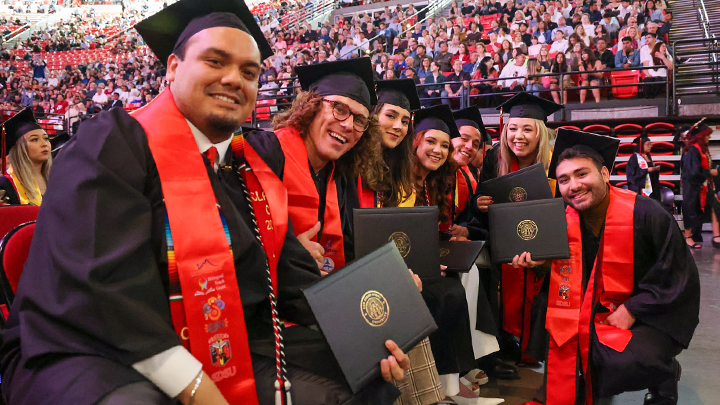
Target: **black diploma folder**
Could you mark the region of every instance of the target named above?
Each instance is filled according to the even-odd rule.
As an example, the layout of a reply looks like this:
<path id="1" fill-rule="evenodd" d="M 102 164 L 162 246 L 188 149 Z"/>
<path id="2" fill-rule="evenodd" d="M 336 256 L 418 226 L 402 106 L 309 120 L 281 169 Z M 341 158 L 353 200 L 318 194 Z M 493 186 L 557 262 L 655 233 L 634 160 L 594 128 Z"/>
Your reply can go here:
<path id="1" fill-rule="evenodd" d="M 532 260 L 565 259 L 570 258 L 564 203 L 562 199 L 551 199 L 501 204 L 490 204 L 489 209 L 489 220 L 491 255 L 494 263 L 511 263 L 513 257 L 526 251 L 531 253 Z"/>
<path id="2" fill-rule="evenodd" d="M 502 203 L 517 202 L 546 199 L 551 199 L 553 196 L 544 167 L 541 162 L 497 178 L 488 180 L 481 183 L 479 187 L 479 193 L 483 196 L 491 196 L 495 204 Z"/>
<path id="3" fill-rule="evenodd" d="M 484 241 L 440 241 L 440 264 L 448 267 L 445 271 L 460 272 L 468 272 L 475 263 L 485 243 Z"/>
<path id="4" fill-rule="evenodd" d="M 406 353 L 434 331 L 437 327 L 395 244 L 390 242 L 371 253 L 326 276 L 303 291 L 325 337 L 351 389 L 355 393 L 380 375 L 380 361 L 391 354 L 384 345 L 387 340 L 392 340 Z"/>
<path id="5" fill-rule="evenodd" d="M 384 245 L 391 240 L 395 242 L 408 267 L 423 280 L 441 277 L 440 273 L 439 246 L 438 215 L 437 206 L 428 207 L 406 207 L 353 209 L 353 216 L 355 257 L 361 257 Z"/>

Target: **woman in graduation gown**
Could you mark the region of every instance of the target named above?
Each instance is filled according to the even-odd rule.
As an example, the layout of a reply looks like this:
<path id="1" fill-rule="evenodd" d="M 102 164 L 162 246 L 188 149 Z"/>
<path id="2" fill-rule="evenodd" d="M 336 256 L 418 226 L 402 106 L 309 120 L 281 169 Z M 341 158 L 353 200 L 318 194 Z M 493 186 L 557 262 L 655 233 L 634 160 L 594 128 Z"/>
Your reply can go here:
<path id="1" fill-rule="evenodd" d="M 718 226 L 717 213 L 720 204 L 714 191 L 713 177 L 718 176 L 718 169 L 712 168 L 712 159 L 708 147 L 709 140 L 713 130 L 705 124 L 701 123 L 692 127 L 687 136 L 688 141 L 684 148 L 684 153 L 681 160 L 682 164 L 681 176 L 683 193 L 683 201 L 682 208 L 686 242 L 692 248 L 698 249 L 702 246 L 698 242 L 702 241 L 701 232 L 703 223 L 711 221 L 714 235 L 712 240 L 713 246 L 720 247 L 720 227 Z"/>
<path id="2" fill-rule="evenodd" d="M 547 117 L 562 108 L 562 106 L 522 91 L 497 108 L 509 112 L 509 119 L 502 129 L 499 143 L 485 156 L 481 177 L 484 181 L 505 175 L 541 162 L 547 171 L 552 155 L 552 142 L 556 133 L 546 127 Z M 534 364 L 537 360 L 524 354 L 530 337 L 531 308 L 534 298 L 540 290 L 544 279 L 544 273 L 538 269 L 536 273 L 503 264 L 501 268 L 500 278 L 501 290 L 501 312 L 500 321 L 502 326 L 501 347 L 509 355 L 520 362 Z M 483 196 L 475 195 L 476 202 L 472 207 L 480 221 L 486 223 L 488 206 L 492 203 L 490 196 Z M 519 338 L 520 342 L 519 354 L 513 339 L 506 334 Z M 551 179 L 549 183 L 551 190 L 556 191 L 556 181 Z"/>
<path id="3" fill-rule="evenodd" d="M 370 119 L 370 110 L 376 102 L 372 68 L 369 57 L 309 66 L 300 66 L 295 69 L 303 91 L 296 98 L 291 108 L 275 117 L 273 124 L 284 154 L 285 168 L 283 183 L 288 190 L 289 214 L 299 238 L 326 273 L 343 266 L 354 258 L 352 223 L 352 208 L 358 208 L 356 181 L 361 169 L 365 175 L 363 181 L 373 189 L 378 187 L 379 175 L 382 171 L 381 150 L 381 136 L 376 121 Z"/>
<path id="4" fill-rule="evenodd" d="M 4 192 L 0 200 L 0 205 L 5 204 L 41 205 L 43 196 L 46 190 L 49 173 L 52 164 L 51 145 L 47 133 L 36 123 L 31 108 L 25 108 L 4 123 L 5 132 L 3 141 L 8 152 L 9 163 L 12 169 L 11 173 L 7 174 L 3 165 L 3 172 L 4 176 L 0 176 L 0 193 Z"/>
<path id="5" fill-rule="evenodd" d="M 425 206 L 436 205 L 438 209 L 441 231 L 448 231 L 452 223 L 453 203 L 451 196 L 454 189 L 454 177 L 456 166 L 452 159 L 453 147 L 450 139 L 460 137 L 450 107 L 443 105 L 415 111 L 414 125 L 415 131 L 413 142 L 413 178 L 415 191 L 408 201 L 413 206 Z M 465 373 L 476 368 L 472 343 L 471 328 L 465 291 L 457 275 L 448 273 L 444 276 L 424 283 L 422 294 L 439 328 L 429 337 L 446 396 L 455 396 L 459 391 L 459 381 L 460 373 Z"/>
<path id="6" fill-rule="evenodd" d="M 628 189 L 635 192 L 659 201 L 660 199 L 659 167 L 654 165 L 651 154 L 652 142 L 647 136 L 639 136 L 634 141 L 637 149 L 633 155 L 629 158 L 626 170 Z"/>
<path id="7" fill-rule="evenodd" d="M 380 174 L 379 191 L 374 191 L 364 187 L 361 175 L 358 181 L 358 190 L 359 204 L 361 208 L 388 207 L 402 207 L 407 206 L 408 197 L 414 193 L 412 178 L 412 137 L 407 134 L 413 134 L 412 111 L 421 107 L 415 83 L 410 79 L 377 81 L 378 104 L 373 109 L 372 118 L 377 120 L 382 138 L 382 152 L 384 171 Z M 407 353 L 411 364 L 404 381 L 394 383 L 402 393 L 396 405 L 430 405 L 441 401 L 445 398 L 429 339 L 425 339 Z"/>

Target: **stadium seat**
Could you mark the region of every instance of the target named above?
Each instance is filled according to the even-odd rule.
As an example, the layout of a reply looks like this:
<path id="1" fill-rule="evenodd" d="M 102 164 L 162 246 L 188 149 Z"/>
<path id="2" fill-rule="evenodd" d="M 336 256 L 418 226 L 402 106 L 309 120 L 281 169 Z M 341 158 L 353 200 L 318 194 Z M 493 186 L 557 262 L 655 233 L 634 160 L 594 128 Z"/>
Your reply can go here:
<path id="1" fill-rule="evenodd" d="M 559 129 L 561 128 L 566 129 L 580 131 L 582 130 L 579 127 L 566 125 L 565 126 L 561 126 L 557 128 Z"/>
<path id="2" fill-rule="evenodd" d="M 273 99 L 267 100 L 258 100 L 256 104 L 256 116 L 258 120 L 270 120 L 271 116 L 271 113 L 277 111 L 277 107 L 273 107 L 277 104 L 277 100 Z"/>
<path id="3" fill-rule="evenodd" d="M 653 142 L 652 155 L 665 156 L 669 155 L 673 155 L 675 150 L 675 146 L 672 142 L 658 141 L 660 142 L 655 141 L 657 142 Z"/>
<path id="4" fill-rule="evenodd" d="M 583 131 L 597 134 L 602 135 L 609 136 L 612 134 L 612 130 L 609 126 L 598 124 L 593 124 L 595 125 L 590 125 L 583 128 Z"/>
<path id="5" fill-rule="evenodd" d="M 492 137 L 493 140 L 498 140 L 499 138 L 499 133 L 498 129 L 494 128 L 487 128 L 486 130 L 488 134 Z"/>
<path id="6" fill-rule="evenodd" d="M 619 145 L 618 156 L 631 156 L 634 152 L 635 154 L 636 145 L 632 143 L 626 142 L 627 143 L 622 143 Z"/>
<path id="7" fill-rule="evenodd" d="M 637 71 L 624 71 L 622 72 L 612 72 L 611 77 L 611 84 L 614 85 L 636 84 L 640 82 L 640 73 Z M 621 98 L 628 98 L 637 96 L 638 92 L 637 86 L 629 86 L 625 87 L 616 87 L 612 88 L 612 93 L 614 97 Z"/>
<path id="8" fill-rule="evenodd" d="M 634 124 L 621 124 L 614 128 L 615 135 L 618 137 L 630 137 L 634 138 L 639 136 L 643 133 L 643 129 L 640 125 Z"/>
<path id="9" fill-rule="evenodd" d="M 0 242 L 0 289 L 2 304 L 7 307 L 0 309 L 3 313 L 3 318 L 7 320 L 7 315 L 4 310 L 9 310 L 11 304 L 12 304 L 22 270 L 29 253 L 35 227 L 35 221 L 30 221 L 16 227 L 5 235 Z"/>
<path id="10" fill-rule="evenodd" d="M 662 122 L 658 122 L 656 123 L 652 123 L 645 126 L 645 133 L 649 136 L 673 136 L 675 131 L 675 127 L 673 124 Z"/>
<path id="11" fill-rule="evenodd" d="M 9 205 L 5 206 L 0 206 L 0 239 L 9 232 L 19 225 L 28 222 L 36 220 L 39 212 L 39 207 L 28 205 Z"/>

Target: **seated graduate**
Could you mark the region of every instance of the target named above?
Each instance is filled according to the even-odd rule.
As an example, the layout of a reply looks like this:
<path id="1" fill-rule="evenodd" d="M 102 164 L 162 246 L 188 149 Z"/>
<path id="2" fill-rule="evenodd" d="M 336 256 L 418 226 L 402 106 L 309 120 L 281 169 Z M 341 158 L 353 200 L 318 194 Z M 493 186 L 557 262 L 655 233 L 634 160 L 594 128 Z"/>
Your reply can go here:
<path id="1" fill-rule="evenodd" d="M 458 237 L 464 237 L 470 240 L 487 240 L 486 230 L 481 228 L 481 224 L 473 216 L 470 208 L 478 185 L 473 169 L 470 165 L 478 153 L 483 153 L 487 134 L 478 107 L 472 106 L 452 113 L 461 136 L 452 140 L 454 151 L 452 158 L 458 166 L 456 173 L 455 189 L 454 193 L 455 209 L 454 222 L 450 230 L 451 235 Z"/>
<path id="2" fill-rule="evenodd" d="M 356 179 L 362 170 L 364 182 L 371 189 L 376 189 L 381 171 L 381 136 L 376 121 L 370 119 L 370 111 L 376 102 L 372 68 L 369 57 L 295 68 L 303 90 L 294 101 L 291 108 L 275 117 L 273 124 L 285 158 L 284 184 L 288 191 L 289 215 L 296 229 L 295 233 L 303 244 L 309 250 L 324 272 L 332 272 L 354 258 L 352 231 L 352 207 L 359 207 L 356 184 Z"/>
<path id="3" fill-rule="evenodd" d="M 509 119 L 502 129 L 500 140 L 486 156 L 483 163 L 482 174 L 483 181 L 505 175 L 541 162 L 547 170 L 552 154 L 552 142 L 556 132 L 546 127 L 547 117 L 564 107 L 549 101 L 523 92 L 514 96 L 498 108 L 509 113 Z M 507 356 L 522 363 L 536 364 L 538 360 L 525 354 L 530 336 L 526 326 L 530 324 L 531 312 L 533 300 L 543 283 L 544 274 L 514 268 L 507 263 L 500 266 L 502 306 L 500 310 L 502 328 L 501 347 Z M 475 197 L 476 203 L 471 206 L 475 215 L 483 224 L 487 224 L 487 209 L 492 202 L 490 196 L 482 196 L 478 193 Z M 549 179 L 550 188 L 554 191 L 556 187 L 555 179 Z M 520 340 L 518 349 L 516 339 Z"/>
<path id="4" fill-rule="evenodd" d="M 651 154 L 653 143 L 647 135 L 635 138 L 633 143 L 637 146 L 635 152 L 629 159 L 626 168 L 626 173 L 628 189 L 635 192 L 659 201 L 660 199 L 660 185 L 659 181 L 660 171 L 660 167 L 655 166 Z"/>
<path id="5" fill-rule="evenodd" d="M 427 206 L 434 205 L 438 207 L 440 224 L 438 229 L 447 231 L 452 223 L 452 201 L 450 197 L 454 184 L 455 163 L 451 159 L 453 148 L 451 140 L 460 136 L 448 105 L 440 105 L 415 111 L 414 123 L 415 131 L 413 146 L 413 177 L 415 192 L 410 197 L 409 206 Z M 429 336 L 438 371 L 447 397 L 455 396 L 459 391 L 460 375 L 476 368 L 473 348 L 469 313 L 464 289 L 457 274 L 448 273 L 443 277 L 424 282 L 422 294 L 438 326 L 438 330 Z"/>
<path id="6" fill-rule="evenodd" d="M 3 399 L 7 405 L 78 404 L 257 404 L 290 403 L 290 394 L 296 403 L 391 404 L 398 395 L 395 387 L 379 378 L 353 396 L 320 332 L 303 326 L 281 327 L 283 320 L 306 326 L 316 322 L 299 289 L 321 278 L 315 262 L 295 237 L 287 214 L 286 191 L 281 183 L 282 149 L 267 133 L 248 133 L 246 137 L 233 135 L 255 107 L 261 61 L 273 53 L 244 2 L 223 0 L 180 0 L 135 26 L 160 60 L 166 61 L 169 86 L 148 105 L 130 115 L 122 109 L 112 109 L 84 122 L 57 159 L 52 181 L 39 215 L 33 242 L 2 339 L 0 368 L 3 378 Z M 379 364 L 385 380 L 402 379 L 408 358 L 389 340 L 386 345 L 393 355 Z"/>
<path id="7" fill-rule="evenodd" d="M 559 155 L 556 166 L 550 167 L 550 176 L 556 177 L 565 204 L 571 260 L 553 260 L 545 325 L 550 335 L 547 368 L 547 405 L 572 405 L 578 403 L 609 404 L 612 396 L 628 391 L 647 389 L 644 405 L 677 404 L 680 366 L 675 357 L 688 346 L 698 323 L 700 290 L 698 270 L 675 219 L 655 201 L 630 191 L 620 189 L 609 185 L 610 172 L 617 150 L 617 140 L 603 136 L 575 133 L 566 139 L 558 138 L 554 153 Z M 542 263 L 532 261 L 531 252 L 525 252 L 512 260 L 515 266 L 533 267 Z"/>
<path id="8" fill-rule="evenodd" d="M 378 176 L 369 176 L 373 178 L 381 177 L 376 191 L 365 188 L 362 181 L 362 173 L 358 181 L 358 190 L 359 204 L 361 208 L 386 207 L 403 207 L 414 192 L 412 184 L 412 144 L 413 138 L 412 111 L 421 107 L 415 83 L 409 78 L 399 80 L 387 80 L 377 82 L 377 92 L 378 102 L 373 110 L 371 119 L 376 120 L 382 137 L 383 172 Z M 445 398 L 429 340 L 428 337 L 407 353 L 412 365 L 407 371 L 405 380 L 394 383 L 402 391 L 400 400 L 403 404 L 430 405 L 441 401 Z"/>
<path id="9" fill-rule="evenodd" d="M 414 193 L 412 177 L 412 146 L 414 130 L 412 122 L 412 111 L 420 108 L 420 102 L 415 83 L 409 78 L 399 80 L 386 80 L 377 82 L 377 90 L 378 102 L 372 113 L 372 117 L 377 120 L 382 139 L 382 173 L 369 177 L 380 178 L 376 190 L 370 190 L 362 179 L 362 173 L 358 185 L 358 193 L 361 208 L 370 208 L 378 206 L 387 207 L 403 207 L 408 206 L 409 196 Z"/>
<path id="10" fill-rule="evenodd" d="M 40 206 L 47 187 L 50 169 L 52 165 L 51 146 L 48 135 L 36 121 L 30 108 L 25 108 L 3 123 L 4 128 L 3 141 L 7 155 L 2 157 L 2 175 L 0 178 L 0 205 L 8 204 L 15 205 L 19 204 Z M 8 157 L 11 170 L 9 174 L 5 162 Z"/>

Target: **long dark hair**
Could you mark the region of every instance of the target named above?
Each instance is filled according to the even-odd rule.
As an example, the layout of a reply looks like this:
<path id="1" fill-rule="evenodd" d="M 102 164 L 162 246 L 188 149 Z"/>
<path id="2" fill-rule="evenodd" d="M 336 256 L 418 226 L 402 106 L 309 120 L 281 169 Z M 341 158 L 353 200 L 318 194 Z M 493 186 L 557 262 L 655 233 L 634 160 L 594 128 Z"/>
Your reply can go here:
<path id="1" fill-rule="evenodd" d="M 486 64 L 488 60 L 492 60 L 492 58 L 488 56 L 486 56 L 481 60 L 479 68 L 481 75 L 483 79 L 487 79 L 489 75 L 492 72 L 489 72 Z"/>
<path id="2" fill-rule="evenodd" d="M 453 148 L 452 142 L 450 142 L 447 159 L 440 168 L 429 173 L 423 182 L 422 178 L 419 172 L 420 161 L 416 154 L 417 149 L 424 138 L 425 133 L 429 130 L 425 130 L 415 134 L 412 147 L 413 176 L 414 186 L 417 193 L 416 199 L 427 199 L 429 203 L 438 207 L 439 217 L 439 222 L 446 222 L 450 220 L 452 215 L 452 203 L 448 197 L 453 190 L 457 165 L 452 158 Z"/>
<path id="3" fill-rule="evenodd" d="M 381 173 L 377 191 L 381 194 L 380 199 L 381 204 L 385 207 L 397 207 L 403 199 L 411 195 L 413 189 L 412 170 L 412 135 L 414 131 L 412 120 L 410 120 L 407 133 L 403 140 L 394 148 L 382 148 L 382 158 L 385 165 L 383 173 Z M 377 117 L 380 113 L 385 103 L 378 103 L 372 112 L 372 116 Z"/>
<path id="4" fill-rule="evenodd" d="M 591 70 L 595 70 L 595 66 L 597 60 L 593 51 L 589 48 L 584 48 L 581 52 L 581 62 L 583 66 L 586 71 Z M 588 57 L 587 61 L 583 60 L 582 58 L 582 54 L 586 54 L 589 56 Z"/>
<path id="5" fill-rule="evenodd" d="M 558 52 L 555 57 L 552 64 L 551 69 L 552 73 L 566 72 L 568 67 L 567 63 L 567 59 L 564 53 L 560 52 Z M 558 64 L 557 59 L 559 55 L 561 55 L 563 59 L 562 63 Z"/>

